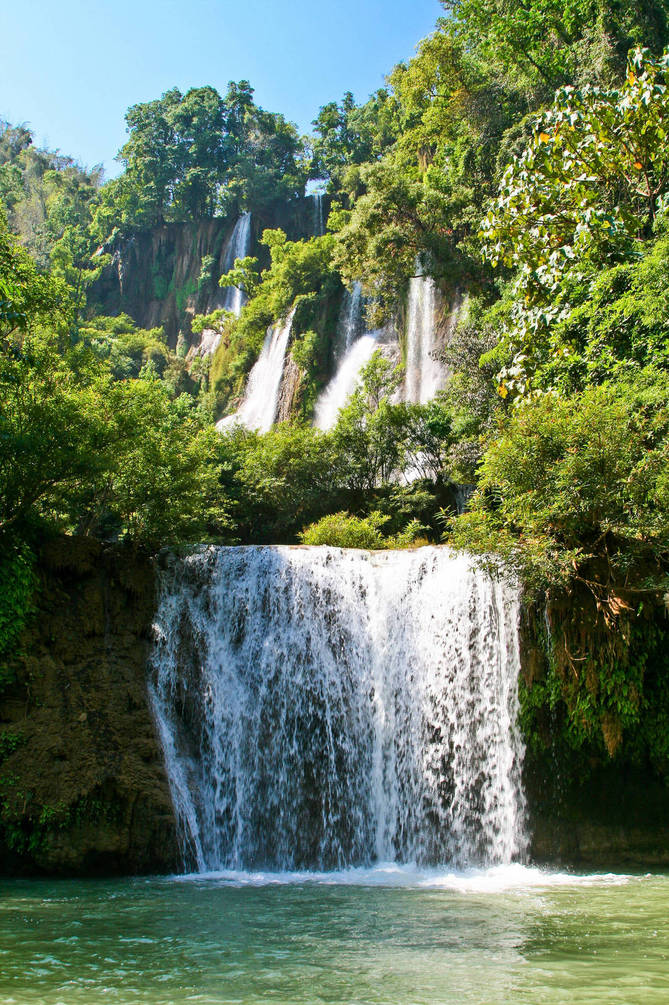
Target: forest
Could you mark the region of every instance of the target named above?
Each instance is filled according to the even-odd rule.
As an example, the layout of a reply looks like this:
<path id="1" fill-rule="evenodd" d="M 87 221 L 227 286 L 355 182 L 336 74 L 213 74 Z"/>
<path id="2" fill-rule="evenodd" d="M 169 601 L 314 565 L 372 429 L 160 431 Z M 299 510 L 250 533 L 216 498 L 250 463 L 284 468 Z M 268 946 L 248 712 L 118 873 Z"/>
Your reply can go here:
<path id="1" fill-rule="evenodd" d="M 12 660 L 40 587 L 39 554 L 44 542 L 60 535 L 91 537 L 150 554 L 203 542 L 230 544 L 297 543 L 380 549 L 442 543 L 477 554 L 484 565 L 518 578 L 548 670 L 522 686 L 522 723 L 528 747 L 583 774 L 599 763 L 639 764 L 669 783 L 669 12 L 665 0 L 442 0 L 444 14 L 411 61 L 392 68 L 385 86 L 359 105 L 349 93 L 321 108 L 310 136 L 257 105 L 249 81 L 232 82 L 223 97 L 212 86 L 172 91 L 127 110 L 127 141 L 117 155 L 122 171 L 110 181 L 58 152 L 38 148 L 25 126 L 0 123 L 0 689 L 12 678 Z M 203 256 L 198 287 L 238 287 L 246 298 L 239 317 L 224 309 L 196 315 L 175 337 L 124 312 L 104 313 L 99 284 L 120 246 L 165 228 L 221 219 L 230 225 L 248 211 L 254 216 L 255 250 L 219 276 L 212 256 Z M 361 282 L 369 324 L 378 327 L 404 314 L 410 280 L 429 275 L 440 291 L 467 290 L 467 307 L 444 349 L 447 387 L 425 405 L 397 401 L 403 366 L 375 351 L 331 430 L 313 425 L 314 405 L 331 372 L 330 346 L 338 297 Z M 295 386 L 290 415 L 266 432 L 215 424 L 236 409 L 269 327 L 291 315 Z M 287 209 L 304 201 L 305 189 L 322 192 L 327 214 L 323 233 L 307 237 L 283 224 Z M 208 358 L 194 351 L 203 330 L 216 332 L 216 351 Z M 170 290 L 178 303 L 198 290 Z"/>

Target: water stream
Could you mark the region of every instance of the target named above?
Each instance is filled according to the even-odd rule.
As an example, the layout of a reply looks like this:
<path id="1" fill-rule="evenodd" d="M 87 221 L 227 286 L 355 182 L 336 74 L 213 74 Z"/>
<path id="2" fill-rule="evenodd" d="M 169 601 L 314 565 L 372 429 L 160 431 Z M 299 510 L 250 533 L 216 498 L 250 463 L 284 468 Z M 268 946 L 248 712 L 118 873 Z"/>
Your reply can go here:
<path id="1" fill-rule="evenodd" d="M 333 354 L 336 369 L 334 375 L 320 395 L 314 408 L 314 425 L 321 430 L 331 429 L 336 423 L 340 409 L 345 406 L 348 400 L 360 381 L 360 373 L 363 367 L 370 359 L 377 345 L 378 332 L 366 333 L 363 312 L 362 283 L 355 281 L 349 290 L 345 291 L 342 302 Z"/>
<path id="2" fill-rule="evenodd" d="M 321 430 L 330 429 L 336 424 L 340 409 L 344 407 L 360 381 L 360 373 L 363 367 L 370 359 L 377 346 L 376 335 L 366 334 L 356 340 L 343 358 L 334 376 L 317 400 L 314 412 L 314 425 Z"/>
<path id="3" fill-rule="evenodd" d="M 312 219 L 312 230 L 313 236 L 319 237 L 325 235 L 324 201 L 324 197 L 323 193 L 315 193 L 309 197 L 313 200 Z"/>
<path id="4" fill-rule="evenodd" d="M 251 243 L 251 213 L 247 212 L 238 218 L 227 248 L 223 264 L 223 274 L 227 273 L 233 267 L 236 260 L 245 258 L 249 255 Z M 237 316 L 240 314 L 245 298 L 242 290 L 236 287 L 224 287 L 223 291 L 224 297 L 223 307 Z"/>

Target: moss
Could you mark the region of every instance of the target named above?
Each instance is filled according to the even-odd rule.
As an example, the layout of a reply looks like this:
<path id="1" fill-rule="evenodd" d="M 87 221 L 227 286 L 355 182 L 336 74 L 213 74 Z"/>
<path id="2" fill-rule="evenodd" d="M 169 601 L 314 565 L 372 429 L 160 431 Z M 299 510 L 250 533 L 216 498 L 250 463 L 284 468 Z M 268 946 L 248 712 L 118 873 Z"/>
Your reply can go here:
<path id="1" fill-rule="evenodd" d="M 175 298 L 177 309 L 179 315 L 183 314 L 189 298 L 198 292 L 198 279 L 192 278 L 187 281 L 183 287 L 175 291 Z"/>
<path id="2" fill-rule="evenodd" d="M 0 690 L 13 679 L 14 673 L 12 667 L 21 635 L 35 609 L 35 593 L 37 582 L 35 571 L 35 556 L 27 543 L 17 540 L 8 540 L 0 545 Z"/>
<path id="3" fill-rule="evenodd" d="M 550 774 L 559 763 L 562 776 L 579 783 L 608 763 L 645 769 L 669 785 L 669 628 L 664 611 L 660 607 L 640 609 L 626 630 L 626 645 L 617 656 L 600 645 L 593 617 L 589 623 L 573 595 L 554 607 L 549 618 L 540 607 L 532 608 L 524 628 L 523 665 L 534 668 L 520 682 L 520 724 L 530 760 Z M 565 651 L 584 653 L 576 667 L 565 661 Z M 580 638 L 577 651 L 575 635 Z"/>

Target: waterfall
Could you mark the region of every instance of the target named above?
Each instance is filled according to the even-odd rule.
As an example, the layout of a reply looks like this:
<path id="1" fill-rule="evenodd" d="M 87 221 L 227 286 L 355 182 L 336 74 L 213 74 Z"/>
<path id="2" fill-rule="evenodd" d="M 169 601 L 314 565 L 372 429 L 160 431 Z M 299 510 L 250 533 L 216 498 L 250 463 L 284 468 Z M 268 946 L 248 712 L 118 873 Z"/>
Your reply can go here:
<path id="1" fill-rule="evenodd" d="M 314 414 L 314 425 L 321 430 L 331 429 L 336 423 L 340 409 L 344 407 L 360 381 L 360 370 L 370 359 L 377 346 L 376 335 L 369 334 L 361 337 L 352 345 L 342 361 L 336 373 L 316 402 Z"/>
<path id="2" fill-rule="evenodd" d="M 346 403 L 358 384 L 360 371 L 369 360 L 376 346 L 376 333 L 361 336 L 364 329 L 362 285 L 357 281 L 344 294 L 337 329 L 337 337 L 334 349 L 336 372 L 316 402 L 314 416 L 314 425 L 323 430 L 331 429 L 336 423 L 339 411 Z"/>
<path id="3" fill-rule="evenodd" d="M 319 237 L 325 235 L 324 202 L 324 195 L 321 193 L 315 193 L 310 197 L 314 200 L 312 214 L 313 212 L 312 222 L 313 236 Z"/>
<path id="4" fill-rule="evenodd" d="M 337 328 L 337 341 L 335 347 L 335 358 L 340 361 L 350 350 L 353 344 L 363 331 L 364 325 L 362 312 L 363 304 L 362 287 L 360 281 L 355 281 L 351 289 L 345 291 Z"/>
<path id="5" fill-rule="evenodd" d="M 251 244 L 251 212 L 246 212 L 237 220 L 226 251 L 223 263 L 223 273 L 227 273 L 233 267 L 236 260 L 248 256 Z M 245 299 L 243 291 L 236 287 L 224 287 L 223 291 L 224 295 L 223 308 L 239 316 Z"/>
<path id="6" fill-rule="evenodd" d="M 267 432 L 272 426 L 276 419 L 281 381 L 283 373 L 287 347 L 290 336 L 294 311 L 291 311 L 287 319 L 272 326 L 268 329 L 260 355 L 250 372 L 243 401 L 237 412 L 223 418 L 215 425 L 219 432 L 234 424 L 239 424 L 261 432 Z"/>
<path id="7" fill-rule="evenodd" d="M 463 866 L 507 863 L 525 851 L 521 781 L 522 746 L 516 725 L 519 664 L 517 593 L 512 587 L 477 570 L 468 559 L 437 547 L 395 552 L 367 552 L 325 548 L 209 546 L 183 558 L 169 557 L 161 574 L 161 596 L 156 618 L 150 689 L 181 835 L 186 867 L 206 871 L 234 868 L 331 869 L 388 861 Z"/>
<path id="8" fill-rule="evenodd" d="M 419 276 L 411 279 L 410 284 L 407 314 L 405 400 L 412 403 L 425 403 L 433 398 L 438 390 L 442 389 L 445 379 L 445 372 L 443 366 L 435 357 L 436 346 L 434 317 L 435 313 L 435 288 L 433 280 L 429 277 Z"/>
<path id="9" fill-rule="evenodd" d="M 234 265 L 236 259 L 245 257 L 249 254 L 251 243 L 251 213 L 247 212 L 238 218 L 226 247 L 221 266 L 223 274 L 227 273 Z M 239 317 L 245 300 L 244 292 L 236 287 L 226 287 L 219 290 L 214 305 L 214 309 L 224 309 Z M 199 345 L 192 350 L 193 354 L 199 356 L 208 356 L 214 354 L 221 340 L 221 332 L 214 329 L 206 328 L 202 331 Z"/>

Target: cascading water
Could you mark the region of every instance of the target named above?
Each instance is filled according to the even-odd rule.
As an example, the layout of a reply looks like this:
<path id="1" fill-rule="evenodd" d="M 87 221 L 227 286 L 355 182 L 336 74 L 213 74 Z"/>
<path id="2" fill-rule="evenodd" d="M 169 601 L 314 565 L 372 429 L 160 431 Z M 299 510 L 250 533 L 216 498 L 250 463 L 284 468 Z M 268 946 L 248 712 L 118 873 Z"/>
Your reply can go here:
<path id="1" fill-rule="evenodd" d="M 294 311 L 290 312 L 288 319 L 269 328 L 259 357 L 249 375 L 244 399 L 237 412 L 223 418 L 215 425 L 219 432 L 234 424 L 239 424 L 261 432 L 267 432 L 272 426 L 276 419 L 281 381 L 284 368 L 286 352 L 291 331 Z"/>
<path id="2" fill-rule="evenodd" d="M 232 269 L 236 260 L 248 256 L 251 243 L 251 212 L 246 212 L 237 221 L 227 248 L 223 264 L 224 273 Z M 227 287 L 223 288 L 224 297 L 223 308 L 239 316 L 244 302 L 244 295 L 242 290 L 236 287 Z"/>
<path id="3" fill-rule="evenodd" d="M 325 235 L 324 202 L 324 197 L 322 193 L 314 193 L 311 197 L 313 200 L 313 221 L 312 223 L 313 235 L 317 237 Z"/>
<path id="4" fill-rule="evenodd" d="M 435 288 L 433 280 L 429 277 L 419 276 L 411 279 L 410 283 L 407 313 L 405 398 L 407 402 L 424 404 L 433 398 L 444 385 L 446 374 L 443 366 L 436 357 L 435 330 L 434 318 L 435 312 Z"/>
<path id="5" fill-rule="evenodd" d="M 362 285 L 359 281 L 355 281 L 350 290 L 345 290 L 337 331 L 337 341 L 335 347 L 335 360 L 341 360 L 348 354 L 354 343 L 360 336 L 364 329 Z"/>
<path id="6" fill-rule="evenodd" d="M 512 586 L 493 579 L 444 548 L 375 553 L 325 548 L 257 547 L 204 547 L 185 559 L 170 558 L 163 571 L 150 688 L 182 839 L 186 866 L 205 871 L 233 868 L 332 869 L 384 861 L 466 865 L 507 863 L 524 852 L 521 740 L 516 727 L 518 672 L 518 599 Z"/>
<path id="7" fill-rule="evenodd" d="M 369 360 L 376 346 L 376 333 L 362 335 L 364 328 L 362 286 L 356 281 L 343 297 L 337 330 L 337 337 L 334 349 L 336 372 L 316 402 L 314 413 L 314 425 L 323 430 L 332 428 L 336 422 L 340 410 L 346 403 L 358 384 L 360 371 Z"/>
<path id="8" fill-rule="evenodd" d="M 251 245 L 251 213 L 247 212 L 238 218 L 226 248 L 222 263 L 222 270 L 225 274 L 233 267 L 236 259 L 246 257 L 249 253 Z M 214 305 L 216 309 L 224 309 L 239 317 L 245 298 L 242 290 L 236 287 L 226 287 L 220 290 Z M 221 333 L 214 329 L 207 328 L 202 331 L 199 346 L 193 351 L 200 356 L 213 355 L 221 341 Z"/>
<path id="9" fill-rule="evenodd" d="M 340 364 L 336 373 L 316 402 L 314 413 L 314 426 L 324 431 L 330 429 L 336 424 L 339 412 L 346 404 L 360 380 L 360 371 L 369 360 L 377 346 L 376 335 L 369 334 L 361 337 L 352 345 Z"/>

